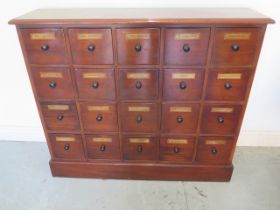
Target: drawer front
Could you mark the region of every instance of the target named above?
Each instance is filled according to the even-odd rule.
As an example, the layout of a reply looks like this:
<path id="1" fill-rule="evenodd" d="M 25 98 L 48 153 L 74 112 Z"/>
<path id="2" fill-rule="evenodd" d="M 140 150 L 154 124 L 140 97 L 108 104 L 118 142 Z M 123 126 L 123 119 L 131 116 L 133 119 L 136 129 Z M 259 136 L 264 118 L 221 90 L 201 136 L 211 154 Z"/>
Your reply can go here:
<path id="1" fill-rule="evenodd" d="M 114 70 L 112 69 L 75 69 L 76 81 L 78 89 L 78 92 L 79 98 L 85 99 L 90 98 L 105 100 L 114 100 L 115 98 L 115 83 Z"/>
<path id="2" fill-rule="evenodd" d="M 258 41 L 259 35 L 259 29 L 255 28 L 218 28 L 215 33 L 214 48 L 213 54 L 213 58 L 212 63 L 219 65 L 252 65 L 254 61 L 256 49 Z"/>
<path id="3" fill-rule="evenodd" d="M 199 163 L 206 164 L 229 164 L 230 162 L 230 157 L 232 149 L 234 149 L 234 142 L 233 138 L 229 137 L 200 137 L 198 141 L 198 145 L 196 157 L 196 161 Z"/>
<path id="4" fill-rule="evenodd" d="M 89 159 L 114 159 L 119 160 L 120 158 L 120 149 L 119 140 L 117 135 L 109 135 L 104 134 L 100 135 L 86 135 L 85 140 L 86 138 L 87 151 L 87 155 Z"/>
<path id="5" fill-rule="evenodd" d="M 39 98 L 50 99 L 73 99 L 75 95 L 74 94 L 71 77 L 69 69 L 65 68 L 51 68 L 41 67 L 31 68 L 33 78 L 35 83 L 36 91 L 39 97 Z"/>
<path id="6" fill-rule="evenodd" d="M 208 77 L 207 87 L 206 92 L 206 99 L 209 100 L 220 100 L 237 101 L 244 100 L 251 72 L 248 68 L 248 70 L 233 70 L 235 69 L 229 70 L 222 70 L 217 69 L 219 70 L 210 71 Z"/>
<path id="7" fill-rule="evenodd" d="M 200 28 L 198 29 L 166 29 L 165 32 L 165 64 L 172 65 L 206 65 L 206 60 L 209 40 L 210 30 L 209 28 Z"/>
<path id="8" fill-rule="evenodd" d="M 162 106 L 162 132 L 167 133 L 192 133 L 196 132 L 198 124 L 199 106 L 200 108 L 199 104 L 188 104 L 164 103 Z"/>
<path id="9" fill-rule="evenodd" d="M 120 109 L 121 121 L 121 125 L 122 131 L 129 132 L 155 132 L 157 131 L 159 126 L 158 117 L 159 110 L 158 109 L 158 105 L 155 103 L 122 103 Z"/>
<path id="10" fill-rule="evenodd" d="M 48 130 L 53 131 L 60 131 L 64 130 L 71 131 L 79 131 L 80 129 L 79 119 L 78 116 L 76 106 L 74 102 L 66 102 L 68 103 L 60 102 L 42 102 L 41 105 L 42 110 L 45 123 Z"/>
<path id="11" fill-rule="evenodd" d="M 82 139 L 80 135 L 64 134 L 49 134 L 49 137 L 53 153 L 56 159 L 73 160 L 85 160 L 84 155 Z"/>
<path id="12" fill-rule="evenodd" d="M 211 105 L 207 103 L 204 107 L 203 114 L 203 118 L 201 126 L 201 133 L 212 134 L 234 134 L 236 131 L 237 126 L 240 119 L 240 115 L 242 107 L 241 105 L 221 105 L 215 104 Z"/>
<path id="13" fill-rule="evenodd" d="M 113 64 L 113 57 L 112 38 L 111 29 L 69 29 L 68 32 L 71 45 L 71 51 L 73 59 L 73 64 Z"/>
<path id="14" fill-rule="evenodd" d="M 25 48 L 29 63 L 34 64 L 67 64 L 67 53 L 66 49 L 65 44 L 64 34 L 62 29 L 21 29 L 20 31 L 22 35 L 23 43 Z"/>
<path id="15" fill-rule="evenodd" d="M 160 160 L 165 161 L 175 161 L 179 162 L 186 161 L 192 161 L 193 153 L 194 151 L 195 139 L 194 137 L 184 136 L 165 136 L 160 138 Z"/>
<path id="16" fill-rule="evenodd" d="M 164 73 L 163 95 L 163 96 L 165 100 L 199 100 L 201 97 L 202 89 L 204 78 L 204 71 L 200 69 L 195 70 L 173 69 L 166 69 L 165 68 Z"/>
<path id="17" fill-rule="evenodd" d="M 122 69 L 119 71 L 120 85 L 120 97 L 123 99 L 154 99 L 158 97 L 158 70 L 151 70 L 153 69 L 147 70 L 128 70 Z"/>
<path id="18" fill-rule="evenodd" d="M 122 138 L 123 158 L 125 160 L 155 160 L 156 158 L 156 137 L 152 136 L 123 136 Z"/>
<path id="19" fill-rule="evenodd" d="M 81 102 L 80 105 L 81 117 L 83 125 L 85 131 L 96 131 L 94 132 L 103 131 L 117 131 L 118 129 L 117 114 L 116 104 L 101 103 L 87 102 Z"/>
<path id="20" fill-rule="evenodd" d="M 159 64 L 159 52 L 160 34 L 160 30 L 156 28 L 133 28 L 129 29 L 117 29 L 117 40 L 118 64 Z"/>

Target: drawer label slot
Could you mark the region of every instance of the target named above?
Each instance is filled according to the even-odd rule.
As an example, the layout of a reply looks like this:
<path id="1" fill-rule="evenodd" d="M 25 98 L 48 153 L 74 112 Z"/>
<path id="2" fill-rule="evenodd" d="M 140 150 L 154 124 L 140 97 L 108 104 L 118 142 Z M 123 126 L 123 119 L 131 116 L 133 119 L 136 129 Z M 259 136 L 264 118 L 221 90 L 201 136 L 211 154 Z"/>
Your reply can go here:
<path id="1" fill-rule="evenodd" d="M 55 141 L 62 142 L 70 142 L 68 141 L 74 142 L 75 141 L 75 137 L 69 137 L 65 136 L 67 137 L 58 137 L 54 138 L 57 140 Z"/>
<path id="2" fill-rule="evenodd" d="M 177 33 L 179 34 L 175 34 L 175 40 L 199 40 L 200 38 L 200 33 Z"/>
<path id="3" fill-rule="evenodd" d="M 196 75 L 195 73 L 172 73 L 172 79 L 195 79 Z"/>
<path id="4" fill-rule="evenodd" d="M 134 107 L 130 107 L 132 106 L 128 107 L 128 111 L 131 112 L 149 112 L 150 111 L 150 107 L 146 106 L 140 107 L 141 106 Z"/>
<path id="5" fill-rule="evenodd" d="M 31 40 L 54 40 L 55 38 L 55 33 L 53 32 L 50 32 L 46 33 L 31 33 L 30 36 Z"/>
<path id="6" fill-rule="evenodd" d="M 112 138 L 100 137 L 95 137 L 91 139 L 93 140 L 91 141 L 96 142 L 112 142 Z"/>
<path id="7" fill-rule="evenodd" d="M 170 107 L 169 111 L 170 109 L 170 112 L 192 112 L 192 107 Z"/>
<path id="8" fill-rule="evenodd" d="M 127 79 L 150 79 L 151 74 L 149 73 L 127 73 Z"/>
<path id="9" fill-rule="evenodd" d="M 110 107 L 108 106 L 88 106 L 88 111 L 109 111 L 110 109 Z"/>
<path id="10" fill-rule="evenodd" d="M 150 143 L 150 139 L 148 138 L 129 138 L 129 142 L 132 143 Z"/>
<path id="11" fill-rule="evenodd" d="M 235 79 L 237 80 L 242 78 L 242 74 L 240 73 L 218 73 L 217 78 L 218 79 Z"/>
<path id="12" fill-rule="evenodd" d="M 227 40 L 249 40 L 251 36 L 251 33 L 244 32 L 242 33 L 225 33 L 224 35 L 224 39 Z"/>
<path id="13" fill-rule="evenodd" d="M 49 105 L 47 106 L 48 110 L 69 110 L 69 105 Z"/>
<path id="14" fill-rule="evenodd" d="M 127 33 L 129 34 L 125 34 L 127 35 L 125 36 L 127 40 L 140 39 L 150 39 L 150 34 L 148 33 Z"/>
<path id="15" fill-rule="evenodd" d="M 105 78 L 108 76 L 104 73 L 83 73 L 83 78 Z"/>
<path id="16" fill-rule="evenodd" d="M 167 144 L 188 144 L 188 140 L 186 139 L 167 139 Z"/>
<path id="17" fill-rule="evenodd" d="M 63 78 L 63 74 L 59 72 L 40 72 L 40 77 L 43 78 Z"/>
<path id="18" fill-rule="evenodd" d="M 207 145 L 225 145 L 226 144 L 226 140 L 206 140 L 205 143 Z"/>
<path id="19" fill-rule="evenodd" d="M 227 108 L 214 107 L 212 109 L 211 107 L 211 112 L 220 113 L 233 113 L 234 109 L 233 108 L 229 108 L 225 107 Z"/>
<path id="20" fill-rule="evenodd" d="M 101 33 L 78 33 L 77 36 L 78 40 L 90 40 L 88 39 L 93 40 L 98 39 L 102 39 L 102 37 L 103 37 Z"/>

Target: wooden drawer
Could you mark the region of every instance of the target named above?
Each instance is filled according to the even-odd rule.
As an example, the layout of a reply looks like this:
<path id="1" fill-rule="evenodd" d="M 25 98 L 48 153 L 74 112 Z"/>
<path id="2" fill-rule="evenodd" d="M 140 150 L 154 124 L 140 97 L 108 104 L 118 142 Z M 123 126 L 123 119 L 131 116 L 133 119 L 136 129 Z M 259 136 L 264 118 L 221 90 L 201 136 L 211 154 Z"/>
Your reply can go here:
<path id="1" fill-rule="evenodd" d="M 122 131 L 129 132 L 141 132 L 152 133 L 157 131 L 159 127 L 159 121 L 158 117 L 159 113 L 159 108 L 157 104 L 155 103 L 121 103 L 120 110 L 121 125 Z"/>
<path id="2" fill-rule="evenodd" d="M 81 102 L 80 105 L 81 118 L 83 125 L 84 130 L 88 132 L 89 131 L 97 132 L 104 131 L 109 131 L 113 132 L 118 130 L 117 113 L 117 111 L 116 104 L 112 103 L 108 103 L 86 102 Z"/>
<path id="3" fill-rule="evenodd" d="M 132 136 L 124 136 L 122 137 L 123 159 L 126 160 L 155 160 L 156 158 L 156 137 L 152 136 L 142 136 L 144 135 L 139 136 L 135 136 L 131 135 Z"/>
<path id="4" fill-rule="evenodd" d="M 134 70 L 129 70 L 121 69 L 120 71 L 119 69 L 120 91 L 120 97 L 123 99 L 154 99 L 158 97 L 158 84 L 159 76 L 158 71 L 157 69 L 141 70 L 136 69 Z"/>
<path id="5" fill-rule="evenodd" d="M 234 141 L 232 137 L 200 137 L 198 141 L 198 145 L 196 157 L 196 161 L 199 163 L 206 164 L 230 164 L 230 157 L 231 153 L 234 148 Z"/>
<path id="6" fill-rule="evenodd" d="M 37 67 L 33 67 L 31 70 L 37 94 L 38 94 L 39 98 L 50 99 L 73 99 L 75 96 L 73 88 L 72 83 L 70 72 L 68 68 L 57 68 Z"/>
<path id="7" fill-rule="evenodd" d="M 250 69 L 244 70 L 240 70 L 232 69 L 228 70 L 222 69 L 215 69 L 214 71 L 210 71 L 208 77 L 206 92 L 206 99 L 209 100 L 218 100 L 239 101 L 244 100 L 248 84 L 248 83 L 251 73 Z"/>
<path id="8" fill-rule="evenodd" d="M 47 129 L 51 131 L 79 131 L 80 129 L 79 119 L 78 116 L 76 106 L 74 102 L 41 102 L 41 107 L 43 114 L 44 119 Z"/>
<path id="9" fill-rule="evenodd" d="M 199 100 L 201 97 L 202 89 L 204 78 L 204 71 L 201 69 L 194 70 L 178 69 L 165 69 L 164 71 L 163 98 L 166 100 Z"/>
<path id="10" fill-rule="evenodd" d="M 232 105 L 210 104 L 206 104 L 204 107 L 203 114 L 203 118 L 201 126 L 201 133 L 212 134 L 234 134 L 236 131 L 238 123 L 240 119 L 240 115 L 242 107 L 241 105 Z"/>
<path id="11" fill-rule="evenodd" d="M 89 159 L 114 159 L 119 160 L 120 158 L 120 149 L 119 140 L 117 135 L 113 135 L 104 134 L 100 135 L 86 135 L 85 140 L 86 138 L 87 151 L 87 155 Z"/>
<path id="12" fill-rule="evenodd" d="M 198 124 L 198 118 L 200 105 L 198 104 L 192 104 L 172 103 L 163 103 L 162 106 L 162 122 L 161 129 L 162 127 L 162 132 L 167 133 L 192 133 L 196 132 Z"/>
<path id="13" fill-rule="evenodd" d="M 156 28 L 131 28 L 127 29 L 117 29 L 117 40 L 118 64 L 159 64 L 159 56 L 160 34 L 160 29 Z"/>
<path id="14" fill-rule="evenodd" d="M 85 160 L 84 155 L 82 139 L 80 135 L 64 134 L 49 134 L 50 143 L 51 145 L 54 156 L 55 159 L 74 160 Z"/>
<path id="15" fill-rule="evenodd" d="M 206 61 L 209 42 L 210 28 L 195 28 L 187 29 L 182 28 L 180 29 L 165 29 L 165 54 L 164 56 L 165 60 L 165 64 L 170 65 L 205 65 Z"/>
<path id="16" fill-rule="evenodd" d="M 176 162 L 185 161 L 192 161 L 195 143 L 195 139 L 194 137 L 184 136 L 162 136 L 160 140 L 160 160 L 165 161 L 178 161 Z"/>
<path id="17" fill-rule="evenodd" d="M 111 29 L 70 29 L 68 30 L 71 47 L 71 51 L 73 59 L 73 64 L 113 64 L 113 53 L 112 40 Z"/>
<path id="18" fill-rule="evenodd" d="M 62 29 L 54 29 L 48 28 L 50 29 L 19 29 L 22 36 L 24 46 L 26 50 L 26 53 L 29 63 L 34 64 L 67 64 L 67 54 L 65 44 L 64 34 Z"/>
<path id="19" fill-rule="evenodd" d="M 76 81 L 78 89 L 78 92 L 79 98 L 85 99 L 90 98 L 105 100 L 114 100 L 115 98 L 115 83 L 114 70 L 112 69 L 75 69 Z"/>
<path id="20" fill-rule="evenodd" d="M 256 54 L 255 54 L 258 41 L 259 37 L 259 29 L 255 28 L 217 28 L 215 34 L 213 54 L 212 63 L 219 65 L 242 65 L 247 66 L 253 64 Z"/>

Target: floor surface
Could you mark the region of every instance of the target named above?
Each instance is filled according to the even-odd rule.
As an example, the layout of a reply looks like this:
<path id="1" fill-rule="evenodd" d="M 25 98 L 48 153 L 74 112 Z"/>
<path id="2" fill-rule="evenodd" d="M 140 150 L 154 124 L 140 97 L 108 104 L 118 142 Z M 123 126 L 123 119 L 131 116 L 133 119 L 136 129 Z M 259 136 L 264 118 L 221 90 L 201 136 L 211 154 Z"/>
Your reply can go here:
<path id="1" fill-rule="evenodd" d="M 235 168 L 231 182 L 227 183 L 195 182 L 139 181 L 113 180 L 82 179 L 72 178 L 53 178 L 48 167 L 49 154 L 45 143 L 18 142 L 10 142 L 0 141 L 0 210 L 120 210 L 280 210 L 280 148 L 261 148 L 239 147 L 235 155 L 234 162 Z"/>

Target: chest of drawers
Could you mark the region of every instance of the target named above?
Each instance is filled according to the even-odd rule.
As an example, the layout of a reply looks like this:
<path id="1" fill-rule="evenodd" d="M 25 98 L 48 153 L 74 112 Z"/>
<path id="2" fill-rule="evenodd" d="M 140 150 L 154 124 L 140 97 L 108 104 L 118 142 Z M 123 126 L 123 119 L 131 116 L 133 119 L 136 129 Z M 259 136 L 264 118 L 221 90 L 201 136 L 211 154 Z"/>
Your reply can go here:
<path id="1" fill-rule="evenodd" d="M 267 24 L 275 21 L 249 9 L 59 9 L 35 11 L 10 21 L 16 26 L 32 87 L 51 156 L 50 166 L 53 176 L 138 179 L 229 181 L 233 170 L 232 160 L 246 106 Z"/>

